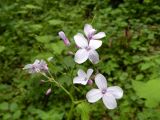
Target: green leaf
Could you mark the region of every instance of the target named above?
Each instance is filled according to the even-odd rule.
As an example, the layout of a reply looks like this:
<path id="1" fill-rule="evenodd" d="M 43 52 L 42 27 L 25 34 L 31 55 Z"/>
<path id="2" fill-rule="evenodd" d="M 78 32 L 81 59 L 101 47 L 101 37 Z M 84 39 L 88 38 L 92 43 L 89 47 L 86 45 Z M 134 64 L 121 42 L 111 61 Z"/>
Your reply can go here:
<path id="1" fill-rule="evenodd" d="M 27 4 L 27 6 L 26 4 L 24 8 L 29 9 L 42 9 L 38 6 L 36 6 L 31 4 Z"/>
<path id="2" fill-rule="evenodd" d="M 60 55 L 65 48 L 64 44 L 62 43 L 64 42 L 59 41 L 55 43 L 49 45 L 51 49 L 52 49 L 54 54 Z"/>
<path id="3" fill-rule="evenodd" d="M 41 31 L 43 27 L 41 24 L 33 24 L 29 26 L 30 29 L 34 31 Z"/>
<path id="4" fill-rule="evenodd" d="M 0 52 L 2 52 L 6 49 L 5 48 L 4 46 L 0 46 Z"/>
<path id="5" fill-rule="evenodd" d="M 53 26 L 62 25 L 63 23 L 63 21 L 55 19 L 51 20 L 49 20 L 48 23 Z"/>
<path id="6" fill-rule="evenodd" d="M 160 89 L 160 79 L 153 79 L 155 80 L 150 80 L 146 83 L 145 83 L 138 81 L 133 81 L 132 83 L 133 87 L 136 92 L 136 93 L 140 98 L 144 98 L 146 99 L 145 101 L 145 105 L 148 107 L 156 107 L 160 102 L 160 91 L 159 93 Z"/>
<path id="7" fill-rule="evenodd" d="M 10 105 L 6 102 L 4 102 L 0 104 L 0 110 L 8 110 L 9 106 Z"/>
<path id="8" fill-rule="evenodd" d="M 12 111 L 12 112 L 17 110 L 18 108 L 18 107 L 17 103 L 11 103 L 10 106 L 10 111 Z"/>
<path id="9" fill-rule="evenodd" d="M 7 113 L 3 115 L 3 120 L 10 120 L 12 117 L 13 116 L 9 113 Z"/>
<path id="10" fill-rule="evenodd" d="M 84 102 L 83 102 L 79 104 L 78 103 L 76 110 L 77 108 L 77 112 L 81 115 L 81 120 L 89 120 L 89 116 L 90 108 L 88 103 Z"/>
<path id="11" fill-rule="evenodd" d="M 39 42 L 44 43 L 46 43 L 51 42 L 49 41 L 53 39 L 53 36 L 49 35 L 46 35 L 42 36 L 36 36 L 36 40 Z"/>
<path id="12" fill-rule="evenodd" d="M 14 120 L 15 119 L 19 119 L 21 115 L 21 111 L 19 110 L 17 110 L 13 115 Z"/>

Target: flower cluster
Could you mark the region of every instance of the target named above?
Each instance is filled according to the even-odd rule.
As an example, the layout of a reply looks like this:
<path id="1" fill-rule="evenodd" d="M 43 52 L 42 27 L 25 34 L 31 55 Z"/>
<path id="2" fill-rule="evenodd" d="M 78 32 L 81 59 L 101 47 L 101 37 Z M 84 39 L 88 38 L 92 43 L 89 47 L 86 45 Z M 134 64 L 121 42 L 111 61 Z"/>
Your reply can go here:
<path id="1" fill-rule="evenodd" d="M 117 107 L 117 104 L 116 99 L 118 99 L 122 98 L 123 94 L 123 90 L 120 87 L 116 86 L 108 87 L 107 89 L 107 82 L 105 77 L 101 74 L 97 74 L 95 77 L 95 84 L 97 85 L 98 89 L 92 88 L 94 89 L 91 89 L 86 95 L 86 99 L 87 97 L 88 102 L 93 103 L 97 101 L 102 98 L 104 105 L 109 109 L 113 109 Z M 75 77 L 73 81 L 74 84 L 79 84 L 86 85 L 88 82 L 93 72 L 93 70 L 92 69 L 88 69 L 86 74 L 83 70 L 79 69 L 81 70 L 78 70 L 78 77 Z"/>
<path id="2" fill-rule="evenodd" d="M 118 99 L 122 98 L 123 94 L 123 90 L 119 87 L 117 86 L 107 87 L 107 81 L 105 77 L 101 74 L 99 73 L 95 75 L 92 78 L 93 70 L 91 68 L 87 70 L 87 73 L 86 73 L 81 69 L 79 69 L 77 74 L 78 74 L 73 80 L 73 84 L 77 84 L 86 85 L 88 84 L 91 85 L 94 83 L 96 84 L 97 88 L 92 88 L 88 93 L 87 91 L 86 97 L 87 101 L 91 103 L 95 103 L 96 102 L 102 98 L 102 100 L 105 106 L 109 109 L 113 109 L 117 107 L 117 104 L 116 99 Z M 87 24 L 84 27 L 84 36 L 82 33 L 78 33 L 74 36 L 74 40 L 78 49 L 79 49 L 75 54 L 74 59 L 76 63 L 80 64 L 84 63 L 88 59 L 92 62 L 90 63 L 97 64 L 99 61 L 99 55 L 96 50 L 101 47 L 102 43 L 101 39 L 106 36 L 104 32 L 102 32 L 96 33 L 96 31 L 91 25 Z M 44 60 L 34 60 L 36 61 L 32 64 L 25 65 L 23 69 L 28 70 L 29 73 L 33 73 L 44 72 L 48 71 L 48 74 L 52 77 L 53 77 L 49 71 L 46 63 Z M 57 86 L 61 87 L 69 96 L 71 99 L 73 103 L 74 101 L 74 100 L 71 94 L 57 81 L 53 78 L 52 80 L 45 74 L 42 75 L 47 76 L 47 78 L 49 78 L 49 81 L 54 82 Z M 60 38 L 61 38 L 66 46 L 70 46 L 71 44 L 69 40 L 63 31 L 61 31 L 58 33 Z M 52 92 L 51 88 L 49 88 L 45 94 L 47 96 Z M 52 59 L 53 58 L 49 58 L 48 61 L 51 61 Z M 72 54 L 73 54 L 73 52 L 69 52 Z"/>
<path id="3" fill-rule="evenodd" d="M 84 62 L 88 59 L 94 64 L 98 63 L 99 61 L 99 56 L 96 50 L 97 49 L 102 45 L 102 41 L 99 40 L 104 37 L 105 37 L 105 33 L 104 32 L 100 32 L 96 34 L 95 35 L 96 30 L 94 29 L 93 28 L 91 25 L 87 24 L 84 27 L 84 32 L 86 36 L 86 38 L 83 34 L 79 33 L 74 36 L 74 39 L 76 44 L 79 48 L 79 49 L 75 54 L 75 59 L 74 57 L 75 63 L 76 61 L 79 65 L 80 64 Z"/>
<path id="4" fill-rule="evenodd" d="M 96 31 L 91 25 L 87 24 L 84 26 L 84 30 L 85 36 L 83 34 L 79 33 L 74 36 L 74 39 L 76 44 L 79 48 L 79 50 L 75 53 L 75 57 L 74 60 L 79 64 L 83 63 L 84 62 L 88 59 L 94 64 L 98 63 L 99 61 L 99 56 L 96 50 L 97 49 L 102 45 L 102 41 L 100 39 L 106 36 L 104 32 L 100 32 L 96 34 L 95 35 Z M 107 89 L 107 82 L 105 77 L 101 74 L 97 74 L 95 77 L 95 84 L 97 85 L 98 89 L 92 88 L 86 95 L 86 99 L 87 97 L 88 102 L 93 103 L 97 101 L 102 98 L 104 105 L 109 109 L 113 109 L 117 107 L 117 104 L 116 99 L 118 99 L 122 98 L 123 94 L 123 90 L 119 87 L 118 86 L 108 87 Z M 87 83 L 89 84 L 94 82 L 90 79 L 90 78 L 93 72 L 93 69 L 88 69 L 86 74 L 83 70 L 79 69 L 78 72 L 78 76 L 73 79 L 73 83 L 75 84 L 79 84 L 86 85 Z"/>
<path id="5" fill-rule="evenodd" d="M 25 65 L 23 69 L 28 71 L 29 73 L 33 73 L 44 72 L 48 71 L 48 67 L 45 61 L 44 60 L 40 60 L 36 59 L 33 64 L 29 64 Z"/>

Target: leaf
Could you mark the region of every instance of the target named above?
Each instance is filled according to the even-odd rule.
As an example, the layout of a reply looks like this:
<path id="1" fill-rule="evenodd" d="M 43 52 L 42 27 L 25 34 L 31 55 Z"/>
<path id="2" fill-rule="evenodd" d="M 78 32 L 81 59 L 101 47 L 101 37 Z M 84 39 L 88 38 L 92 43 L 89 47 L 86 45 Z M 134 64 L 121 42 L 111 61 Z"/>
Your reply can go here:
<path id="1" fill-rule="evenodd" d="M 147 107 L 156 107 L 160 102 L 160 91 L 159 93 L 160 89 L 160 79 L 153 79 L 155 80 L 150 80 L 146 83 L 145 83 L 138 81 L 133 81 L 132 83 L 133 87 L 136 92 L 136 93 L 140 98 L 144 98 L 146 99 L 145 104 Z"/>
<path id="2" fill-rule="evenodd" d="M 49 20 L 48 23 L 53 26 L 56 26 L 64 24 L 63 23 L 63 21 L 55 19 L 51 20 Z"/>
<path id="3" fill-rule="evenodd" d="M 22 114 L 20 110 L 17 110 L 13 115 L 14 120 L 15 119 L 19 119 L 21 115 Z"/>
<path id="4" fill-rule="evenodd" d="M 49 45 L 53 51 L 54 54 L 60 55 L 65 48 L 64 44 L 62 43 L 64 42 L 59 41 L 55 43 Z"/>
<path id="5" fill-rule="evenodd" d="M 33 24 L 29 26 L 30 29 L 34 31 L 41 31 L 43 27 L 41 24 Z"/>
<path id="6" fill-rule="evenodd" d="M 10 111 L 12 111 L 12 112 L 17 110 L 18 108 L 18 107 L 17 103 L 11 103 L 10 106 Z"/>
<path id="7" fill-rule="evenodd" d="M 150 61 L 152 62 L 148 62 L 140 64 L 141 70 L 145 70 L 150 68 L 155 65 L 154 62 Z"/>
<path id="8" fill-rule="evenodd" d="M 4 46 L 0 46 L 0 52 L 2 52 L 6 49 L 5 48 Z"/>
<path id="9" fill-rule="evenodd" d="M 81 120 L 89 120 L 89 116 L 90 108 L 88 103 L 84 102 L 83 102 L 79 104 L 78 103 L 76 110 L 77 108 L 77 112 L 81 115 Z"/>
<path id="10" fill-rule="evenodd" d="M 31 4 L 27 4 L 27 6 L 26 4 L 24 8 L 29 9 L 42 9 L 38 6 L 36 6 Z"/>
<path id="11" fill-rule="evenodd" d="M 10 105 L 6 102 L 4 102 L 0 104 L 0 110 L 8 110 L 9 106 Z"/>
<path id="12" fill-rule="evenodd" d="M 46 35 L 42 36 L 36 36 L 36 40 L 39 42 L 44 43 L 46 43 L 51 42 L 49 41 L 53 39 L 53 36 L 49 35 Z"/>

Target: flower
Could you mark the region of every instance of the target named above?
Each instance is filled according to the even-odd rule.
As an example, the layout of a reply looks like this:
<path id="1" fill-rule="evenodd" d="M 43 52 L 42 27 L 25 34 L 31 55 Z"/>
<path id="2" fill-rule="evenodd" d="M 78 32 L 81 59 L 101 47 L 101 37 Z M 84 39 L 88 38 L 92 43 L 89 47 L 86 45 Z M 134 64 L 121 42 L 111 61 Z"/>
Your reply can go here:
<path id="1" fill-rule="evenodd" d="M 59 36 L 63 41 L 66 46 L 70 46 L 70 42 L 63 31 L 61 31 L 57 34 L 59 34 Z"/>
<path id="2" fill-rule="evenodd" d="M 74 39 L 76 44 L 79 48 L 79 49 L 75 54 L 74 60 L 79 64 L 83 63 L 84 62 L 88 59 L 94 64 L 98 63 L 99 61 L 99 56 L 97 52 L 96 53 L 96 49 L 97 49 L 102 45 L 102 41 L 98 40 L 93 40 L 87 41 L 87 39 L 80 33 L 78 33 L 78 34 L 74 36 Z"/>
<path id="3" fill-rule="evenodd" d="M 85 24 L 84 28 L 84 32 L 88 40 L 98 40 L 106 36 L 104 32 L 100 32 L 96 34 L 95 35 L 96 31 L 90 24 Z"/>
<path id="4" fill-rule="evenodd" d="M 23 69 L 26 70 L 28 70 L 29 73 L 35 73 L 40 71 L 38 67 L 38 65 L 40 61 L 36 59 L 33 64 L 29 64 L 25 65 Z"/>
<path id="5" fill-rule="evenodd" d="M 78 72 L 78 76 L 73 79 L 73 83 L 75 84 L 79 84 L 86 85 L 88 83 L 89 79 L 93 72 L 93 69 L 88 69 L 86 74 L 83 70 L 79 69 Z"/>
<path id="6" fill-rule="evenodd" d="M 91 89 L 86 95 L 86 99 L 87 97 L 88 102 L 93 103 L 97 101 L 102 98 L 104 105 L 109 109 L 113 109 L 117 107 L 117 104 L 116 99 L 118 99 L 122 98 L 123 94 L 123 90 L 120 87 L 116 86 L 108 87 L 107 89 L 107 82 L 105 77 L 101 74 L 97 74 L 95 78 L 95 82 L 98 88 L 99 89 Z"/>
<path id="7" fill-rule="evenodd" d="M 33 73 L 44 72 L 48 71 L 48 67 L 45 61 L 44 60 L 40 60 L 36 59 L 33 64 L 29 64 L 25 65 L 23 69 L 26 70 L 28 70 L 29 73 Z"/>
<path id="8" fill-rule="evenodd" d="M 40 61 L 37 67 L 39 68 L 41 72 L 47 72 L 48 71 L 48 67 L 45 61 L 44 60 L 40 60 Z"/>

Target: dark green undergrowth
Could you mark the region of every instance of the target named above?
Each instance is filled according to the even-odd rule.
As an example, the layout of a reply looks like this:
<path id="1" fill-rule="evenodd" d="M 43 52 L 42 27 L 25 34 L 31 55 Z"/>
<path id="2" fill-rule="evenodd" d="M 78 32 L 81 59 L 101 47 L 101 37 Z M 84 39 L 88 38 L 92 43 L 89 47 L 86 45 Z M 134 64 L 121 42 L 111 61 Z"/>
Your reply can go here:
<path id="1" fill-rule="evenodd" d="M 90 67 L 94 69 L 95 72 L 101 72 L 107 77 L 109 86 L 113 85 L 117 85 L 123 88 L 124 92 L 124 97 L 118 101 L 118 108 L 108 111 L 100 101 L 94 104 L 84 103 L 76 105 L 73 114 L 73 118 L 76 120 L 132 120 L 160 120 L 160 33 L 160 2 L 157 0 L 125 0 L 121 1 L 113 0 L 114 1 L 106 0 L 99 1 L 93 0 L 39 0 L 0 0 L 0 85 L 0 119 L 5 120 L 65 120 L 70 108 L 70 100 L 66 94 L 60 89 L 53 85 L 45 83 L 44 84 L 40 83 L 40 80 L 46 79 L 39 75 L 29 75 L 21 69 L 25 66 L 24 65 L 32 62 L 37 58 L 47 60 L 48 57 L 53 57 L 53 60 L 49 63 L 49 68 L 54 76 L 59 81 L 73 94 L 76 99 L 85 99 L 86 92 L 92 87 L 87 85 L 87 87 L 76 85 L 76 88 L 72 86 L 72 81 L 79 68 L 83 68 L 85 70 Z M 86 23 L 92 24 L 98 31 L 103 31 L 107 34 L 103 41 L 103 45 L 98 51 L 100 58 L 100 62 L 94 66 L 89 62 L 79 65 L 75 64 L 73 57 L 66 54 L 70 50 L 76 53 L 76 48 L 74 45 L 73 36 L 78 32 L 82 32 L 83 28 Z M 64 31 L 72 43 L 71 48 L 67 48 L 59 38 L 57 33 L 62 30 Z M 45 96 L 45 92 L 50 87 L 52 88 L 52 92 L 49 96 Z"/>

